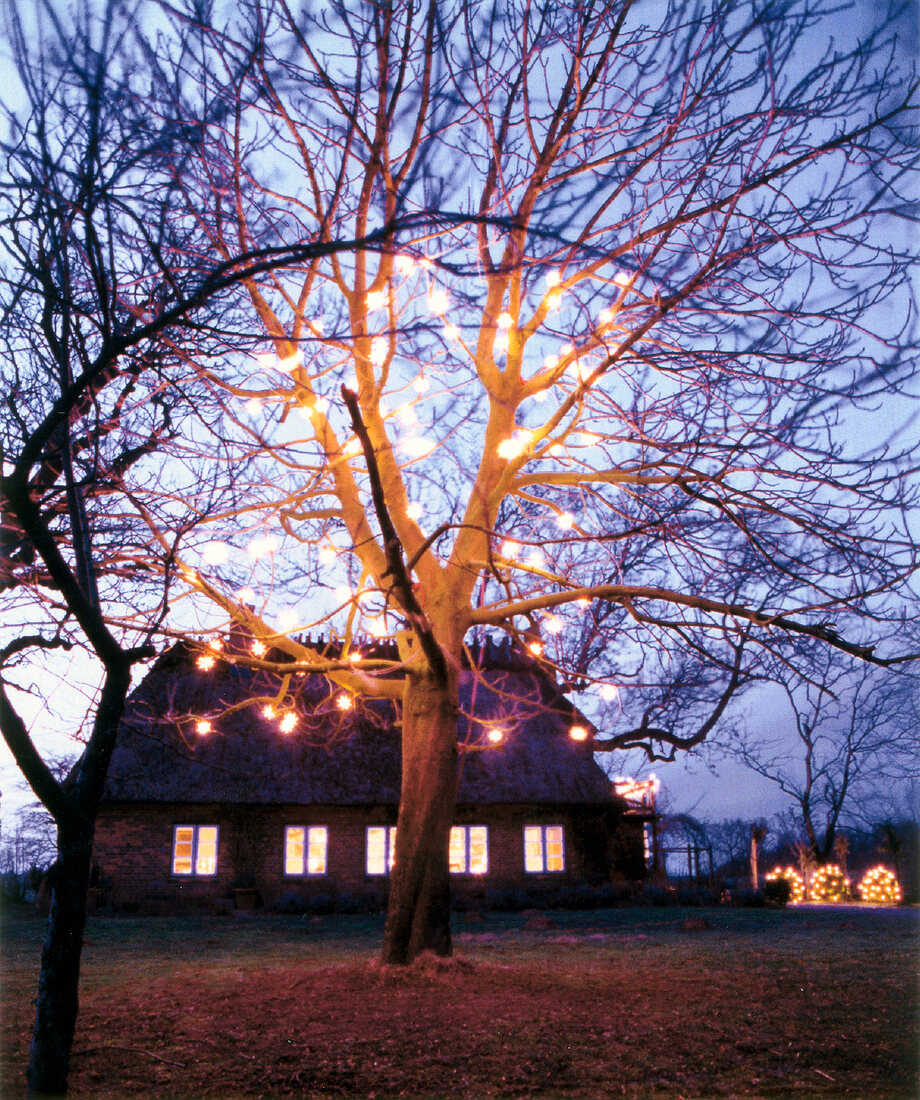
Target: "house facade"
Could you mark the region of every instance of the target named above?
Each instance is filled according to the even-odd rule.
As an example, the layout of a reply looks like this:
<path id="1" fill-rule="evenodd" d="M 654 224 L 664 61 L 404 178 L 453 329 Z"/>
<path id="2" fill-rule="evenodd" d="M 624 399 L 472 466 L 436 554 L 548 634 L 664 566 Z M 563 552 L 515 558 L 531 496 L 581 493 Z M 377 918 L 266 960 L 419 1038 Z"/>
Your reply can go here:
<path id="1" fill-rule="evenodd" d="M 340 695 L 320 676 L 302 676 L 295 693 L 279 701 L 277 683 L 235 661 L 232 651 L 204 658 L 180 644 L 163 656 L 133 695 L 120 728 L 96 828 L 94 879 L 100 901 L 117 909 L 164 914 L 225 905 L 326 905 L 346 910 L 378 907 L 385 902 L 394 849 L 400 785 L 399 719 L 392 704 L 375 701 L 342 708 Z M 488 903 L 506 891 L 522 891 L 538 900 L 568 888 L 644 876 L 643 832 L 650 814 L 629 809 L 580 737 L 590 726 L 535 663 L 505 645 L 487 645 L 461 675 L 458 796 L 449 854 L 453 895 L 473 904 Z"/>

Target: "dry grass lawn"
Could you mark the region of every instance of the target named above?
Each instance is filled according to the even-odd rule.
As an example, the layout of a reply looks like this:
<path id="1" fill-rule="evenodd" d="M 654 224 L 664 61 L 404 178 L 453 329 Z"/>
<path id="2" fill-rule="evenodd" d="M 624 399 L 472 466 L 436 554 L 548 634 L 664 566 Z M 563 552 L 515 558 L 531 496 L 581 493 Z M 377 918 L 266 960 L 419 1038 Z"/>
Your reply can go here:
<path id="1" fill-rule="evenodd" d="M 489 915 L 485 920 L 455 919 L 457 957 L 450 961 L 423 959 L 408 970 L 380 969 L 372 961 L 382 926 L 377 918 L 92 919 L 87 932 L 82 1007 L 72 1066 L 71 1093 L 74 1098 L 399 1097 L 668 1097 L 808 1097 L 915 1098 L 918 1091 L 917 911 L 810 908 L 780 912 L 717 910 L 619 910 L 551 915 L 554 927 L 533 928 L 521 916 Z M 42 922 L 8 913 L 3 921 L 3 1050 L 0 1094 L 5 1100 L 21 1095 Z M 684 929 L 687 915 L 706 917 L 709 929 Z"/>

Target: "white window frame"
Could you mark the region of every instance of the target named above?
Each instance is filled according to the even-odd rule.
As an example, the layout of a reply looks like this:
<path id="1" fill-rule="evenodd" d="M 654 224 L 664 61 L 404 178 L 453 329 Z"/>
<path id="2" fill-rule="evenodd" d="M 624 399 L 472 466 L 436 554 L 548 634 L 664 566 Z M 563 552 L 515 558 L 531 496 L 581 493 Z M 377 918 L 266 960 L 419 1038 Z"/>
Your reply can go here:
<path id="1" fill-rule="evenodd" d="M 378 825 L 366 826 L 365 866 L 366 875 L 374 877 L 384 877 L 390 874 L 395 860 L 396 832 L 396 826 Z M 372 869 L 370 864 L 371 852 L 371 833 L 383 831 L 384 857 L 384 869 Z"/>
<path id="2" fill-rule="evenodd" d="M 287 825 L 284 831 L 283 864 L 283 875 L 287 878 L 299 878 L 322 877 L 328 873 L 328 850 L 329 830 L 327 825 Z M 288 847 L 290 835 L 298 831 L 303 834 L 302 839 L 302 866 L 300 870 L 290 870 L 289 855 Z M 310 857 L 314 838 L 318 839 L 322 836 L 322 870 L 310 870 Z"/>
<path id="3" fill-rule="evenodd" d="M 451 827 L 449 852 L 454 852 L 456 838 L 462 835 L 462 863 L 460 867 L 450 866 L 450 873 L 474 876 L 478 877 L 489 873 L 489 848 L 488 825 L 456 825 Z M 485 864 L 481 869 L 471 870 L 471 863 L 473 835 L 474 830 L 483 832 L 482 840 L 484 844 Z"/>
<path id="4" fill-rule="evenodd" d="M 565 829 L 563 824 L 542 824 L 538 825 L 525 825 L 523 832 L 524 866 L 525 874 L 554 874 L 564 872 L 566 867 L 565 848 Z M 549 830 L 559 830 L 559 841 L 561 845 L 561 865 L 557 867 L 550 867 L 548 851 L 550 841 Z M 528 840 L 539 836 L 540 849 L 538 858 L 540 867 L 529 865 Z"/>
<path id="5" fill-rule="evenodd" d="M 172 847 L 171 872 L 174 876 L 182 878 L 214 878 L 218 875 L 220 834 L 218 824 L 201 824 L 197 825 L 183 824 L 174 825 Z M 200 849 L 201 834 L 203 830 L 213 830 L 214 836 L 214 861 L 213 870 L 203 871 L 199 869 Z M 189 870 L 178 870 L 177 865 L 177 848 L 180 830 L 191 830 L 191 853 Z"/>

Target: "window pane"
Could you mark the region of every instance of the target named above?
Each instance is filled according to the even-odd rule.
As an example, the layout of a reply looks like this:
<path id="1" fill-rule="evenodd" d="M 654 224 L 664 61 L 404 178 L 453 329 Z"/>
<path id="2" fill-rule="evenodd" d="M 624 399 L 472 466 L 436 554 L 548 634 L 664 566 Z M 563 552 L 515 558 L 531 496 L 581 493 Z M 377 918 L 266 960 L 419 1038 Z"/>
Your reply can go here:
<path id="1" fill-rule="evenodd" d="M 471 826 L 469 830 L 469 872 L 475 874 L 484 874 L 488 872 L 488 830 L 486 826 Z"/>
<path id="2" fill-rule="evenodd" d="M 191 875 L 192 871 L 193 831 L 192 827 L 176 827 L 174 834 L 173 867 L 173 874 Z"/>
<path id="3" fill-rule="evenodd" d="M 309 829 L 308 874 L 326 874 L 326 862 L 328 831 L 326 826 L 316 826 Z"/>
<path id="4" fill-rule="evenodd" d="M 287 827 L 285 831 L 285 857 L 284 874 L 289 875 L 302 875 L 304 870 L 304 829 L 300 827 Z"/>
<path id="5" fill-rule="evenodd" d="M 381 875 L 386 873 L 387 865 L 386 840 L 386 827 L 367 827 L 366 869 L 368 874 Z"/>
<path id="6" fill-rule="evenodd" d="M 544 868 L 543 861 L 543 851 L 542 828 L 538 826 L 524 826 L 525 872 L 542 872 Z"/>
<path id="7" fill-rule="evenodd" d="M 563 871 L 564 865 L 563 826 L 546 826 L 546 871 Z"/>
<path id="8" fill-rule="evenodd" d="M 218 830 L 216 826 L 199 826 L 198 831 L 198 846 L 196 864 L 196 873 L 200 875 L 212 875 L 216 873 L 217 863 L 217 842 Z"/>
<path id="9" fill-rule="evenodd" d="M 453 826 L 450 831 L 449 852 L 449 872 L 454 873 L 464 873 L 466 869 L 466 828 L 462 826 Z"/>

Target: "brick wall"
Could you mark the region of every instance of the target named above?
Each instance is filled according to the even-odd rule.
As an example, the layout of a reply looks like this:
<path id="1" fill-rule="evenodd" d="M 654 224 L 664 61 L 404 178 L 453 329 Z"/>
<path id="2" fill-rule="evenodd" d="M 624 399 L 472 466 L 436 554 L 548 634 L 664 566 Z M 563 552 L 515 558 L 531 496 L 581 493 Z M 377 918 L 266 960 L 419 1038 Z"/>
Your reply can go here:
<path id="1" fill-rule="evenodd" d="M 117 908 L 167 914 L 179 909 L 210 908 L 233 899 L 233 887 L 241 884 L 241 876 L 251 877 L 265 905 L 291 892 L 311 898 L 324 893 L 337 903 L 346 894 L 358 899 L 375 897 L 382 902 L 386 891 L 386 876 L 367 876 L 365 868 L 366 827 L 372 825 L 395 824 L 395 808 L 385 806 L 353 808 L 332 807 L 128 804 L 109 803 L 102 806 L 97 823 L 94 855 L 107 902 Z M 584 810 L 518 806 L 481 808 L 460 806 L 455 817 L 456 823 L 489 826 L 489 875 L 452 876 L 453 892 L 482 898 L 486 889 L 542 890 L 582 882 L 592 871 L 597 877 L 597 856 L 591 854 L 586 838 L 600 820 L 594 811 L 586 818 Z M 217 874 L 211 879 L 172 875 L 171 866 L 174 829 L 176 825 L 213 825 L 219 826 Z M 326 876 L 287 877 L 283 874 L 284 830 L 289 825 L 325 825 L 329 829 Z M 565 827 L 565 871 L 538 875 L 524 872 L 523 826 L 530 824 L 559 824 Z"/>

